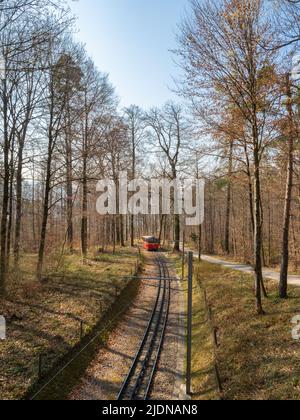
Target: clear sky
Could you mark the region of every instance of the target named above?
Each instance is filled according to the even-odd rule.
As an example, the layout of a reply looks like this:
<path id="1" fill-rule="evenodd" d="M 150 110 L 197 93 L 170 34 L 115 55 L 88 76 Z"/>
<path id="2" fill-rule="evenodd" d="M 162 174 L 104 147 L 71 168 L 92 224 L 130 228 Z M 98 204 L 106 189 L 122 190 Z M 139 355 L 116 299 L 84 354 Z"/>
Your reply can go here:
<path id="1" fill-rule="evenodd" d="M 168 89 L 174 85 L 172 79 L 179 71 L 169 50 L 176 46 L 176 38 L 177 26 L 188 7 L 188 0 L 69 0 L 73 12 L 78 18 L 77 27 L 80 31 L 76 36 L 79 40 L 85 43 L 88 51 L 101 71 L 109 73 L 111 81 L 114 85 L 121 100 L 121 105 L 126 106 L 132 104 L 136 104 L 146 108 L 155 105 L 161 105 L 175 95 Z"/>

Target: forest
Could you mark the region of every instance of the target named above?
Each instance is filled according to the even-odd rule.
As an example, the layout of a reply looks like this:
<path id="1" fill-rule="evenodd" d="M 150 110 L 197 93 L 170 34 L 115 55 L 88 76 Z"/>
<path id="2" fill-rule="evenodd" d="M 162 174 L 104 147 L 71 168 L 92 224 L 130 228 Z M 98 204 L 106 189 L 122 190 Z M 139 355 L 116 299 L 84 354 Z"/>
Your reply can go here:
<path id="1" fill-rule="evenodd" d="M 289 298 L 288 275 L 300 273 L 300 158 L 299 139 L 300 95 L 300 1 L 287 0 L 190 0 L 187 14 L 177 29 L 177 48 L 171 53 L 181 71 L 181 78 L 176 81 L 177 101 L 171 100 L 161 107 L 145 109 L 136 104 L 121 109 L 117 90 L 109 75 L 102 72 L 90 57 L 85 46 L 74 39 L 76 22 L 66 2 L 59 0 L 1 0 L 0 5 L 0 224 L 0 292 L 5 316 L 9 301 L 23 293 L 27 295 L 42 293 L 47 300 L 47 290 L 39 290 L 66 267 L 68 259 L 88 269 L 92 258 L 107 254 L 109 259 L 137 245 L 142 236 L 154 234 L 164 246 L 179 254 L 183 241 L 202 255 L 220 256 L 227 260 L 252 265 L 255 272 L 255 298 L 253 302 L 253 314 L 265 315 L 264 300 L 268 294 L 263 277 L 264 266 L 280 271 L 280 282 L 277 288 L 278 299 Z M 205 216 L 202 226 L 188 227 L 185 223 L 185 215 L 122 215 L 99 215 L 96 210 L 98 180 L 110 178 L 118 184 L 121 171 L 127 171 L 130 180 L 167 178 L 171 181 L 191 176 L 205 180 Z"/>

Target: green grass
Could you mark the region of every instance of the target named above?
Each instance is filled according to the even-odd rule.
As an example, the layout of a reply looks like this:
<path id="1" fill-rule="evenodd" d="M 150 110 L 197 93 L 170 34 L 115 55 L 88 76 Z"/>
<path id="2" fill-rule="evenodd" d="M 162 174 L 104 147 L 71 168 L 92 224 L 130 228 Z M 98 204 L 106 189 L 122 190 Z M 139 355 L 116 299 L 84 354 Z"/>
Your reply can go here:
<path id="1" fill-rule="evenodd" d="M 214 323 L 218 330 L 219 347 L 217 353 L 218 362 L 225 399 L 234 400 L 298 400 L 300 396 L 300 343 L 293 340 L 291 334 L 291 320 L 295 315 L 299 314 L 300 288 L 290 288 L 290 299 L 282 301 L 277 296 L 277 286 L 275 282 L 268 282 L 269 299 L 265 300 L 264 305 L 267 315 L 262 317 L 256 315 L 253 288 L 253 280 L 251 276 L 205 263 L 201 263 L 199 268 L 200 278 L 206 289 L 209 303 L 213 307 Z M 204 351 L 199 347 L 199 355 Z"/>
<path id="2" fill-rule="evenodd" d="M 278 287 L 275 282 L 267 281 L 267 286 L 269 298 L 264 301 L 264 307 L 267 314 L 262 317 L 256 315 L 252 276 L 224 268 L 220 266 L 203 262 L 195 264 L 195 273 L 199 272 L 199 278 L 207 293 L 208 302 L 213 312 L 214 325 L 217 329 L 218 340 L 217 359 L 223 390 L 223 398 L 229 400 L 300 400 L 300 342 L 292 339 L 292 327 L 291 320 L 296 315 L 300 315 L 300 288 L 291 287 L 289 300 L 279 300 L 278 295 Z M 193 353 L 192 368 L 193 375 L 192 379 L 193 399 L 200 400 L 215 399 L 219 397 L 213 366 L 214 354 L 212 335 L 207 319 L 203 293 L 197 283 L 196 275 L 194 281 Z M 181 261 L 176 257 L 172 257 L 177 265 L 178 274 L 181 275 Z M 187 292 L 186 280 L 184 283 L 185 297 Z"/>
<path id="3" fill-rule="evenodd" d="M 47 375 L 62 359 L 65 355 L 71 352 L 80 340 L 80 321 L 84 321 L 84 334 L 91 334 L 96 332 L 101 325 L 101 319 L 109 310 L 129 283 L 121 279 L 133 272 L 137 259 L 137 250 L 127 249 L 119 249 L 116 254 L 91 255 L 84 266 L 79 256 L 71 255 L 64 257 L 63 262 L 58 271 L 51 272 L 51 264 L 48 265 L 44 280 L 41 285 L 35 280 L 34 269 L 36 262 L 36 255 L 24 256 L 18 281 L 12 282 L 7 297 L 0 299 L 1 315 L 5 316 L 8 322 L 7 340 L 0 342 L 0 399 L 18 399 L 23 398 L 38 380 L 38 360 L 40 354 L 44 354 L 43 365 L 43 372 Z"/>
<path id="4" fill-rule="evenodd" d="M 215 400 L 219 399 L 219 395 L 217 391 L 217 385 L 215 380 L 214 363 L 212 338 L 210 326 L 207 322 L 207 316 L 203 293 L 198 285 L 196 277 L 194 277 L 193 284 L 193 324 L 192 347 L 192 400 Z M 182 260 L 174 255 L 170 257 L 176 265 L 177 274 L 181 277 L 182 275 Z M 187 279 L 185 279 L 183 285 L 185 305 L 187 311 Z M 187 274 L 187 266 L 185 269 L 185 274 Z"/>

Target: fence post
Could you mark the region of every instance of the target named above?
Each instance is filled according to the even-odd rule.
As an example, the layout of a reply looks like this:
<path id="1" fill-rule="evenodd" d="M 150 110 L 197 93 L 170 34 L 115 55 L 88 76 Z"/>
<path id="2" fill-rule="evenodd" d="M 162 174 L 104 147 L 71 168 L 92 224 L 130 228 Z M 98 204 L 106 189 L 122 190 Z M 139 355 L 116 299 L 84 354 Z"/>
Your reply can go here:
<path id="1" fill-rule="evenodd" d="M 191 385 L 192 363 L 192 322 L 193 300 L 193 252 L 189 252 L 188 255 L 188 325 L 187 348 L 187 356 L 186 389 L 186 394 L 191 396 Z"/>

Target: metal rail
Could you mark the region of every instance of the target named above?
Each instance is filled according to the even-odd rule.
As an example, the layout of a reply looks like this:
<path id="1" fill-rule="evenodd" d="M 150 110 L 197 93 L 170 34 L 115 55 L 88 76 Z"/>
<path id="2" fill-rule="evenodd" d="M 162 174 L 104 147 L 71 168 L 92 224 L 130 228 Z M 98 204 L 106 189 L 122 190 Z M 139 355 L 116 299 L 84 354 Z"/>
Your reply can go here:
<path id="1" fill-rule="evenodd" d="M 156 374 L 165 336 L 169 315 L 171 292 L 171 283 L 167 267 L 165 262 L 160 256 L 157 260 L 159 272 L 159 287 L 154 307 L 140 347 L 135 357 L 131 368 L 117 397 L 118 400 L 148 400 L 151 394 L 153 382 Z"/>
<path id="2" fill-rule="evenodd" d="M 167 303 L 166 314 L 165 320 L 163 325 L 163 329 L 160 340 L 158 349 L 151 373 L 151 374 L 146 392 L 146 396 L 145 400 L 149 399 L 149 397 L 151 394 L 151 389 L 155 376 L 158 365 L 161 352 L 163 347 L 166 330 L 167 327 L 170 308 L 171 294 L 171 288 L 170 281 L 169 270 L 166 264 L 163 265 L 165 279 L 168 280 Z"/>

